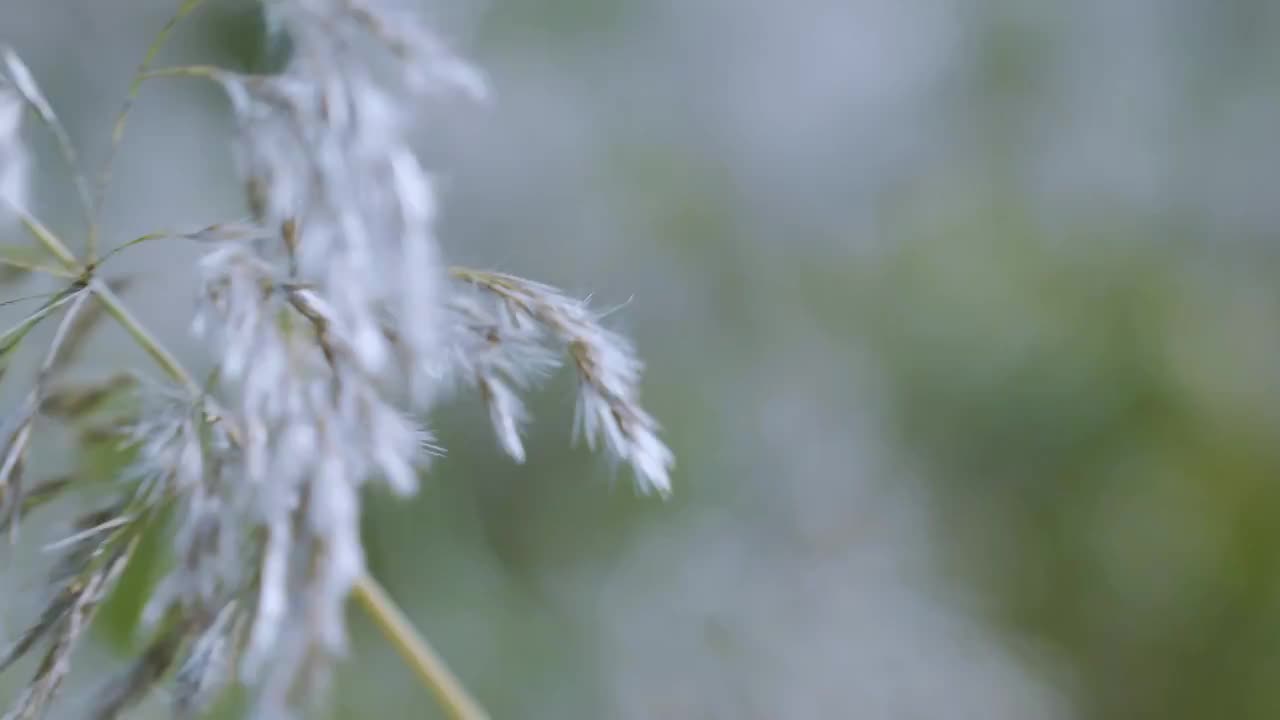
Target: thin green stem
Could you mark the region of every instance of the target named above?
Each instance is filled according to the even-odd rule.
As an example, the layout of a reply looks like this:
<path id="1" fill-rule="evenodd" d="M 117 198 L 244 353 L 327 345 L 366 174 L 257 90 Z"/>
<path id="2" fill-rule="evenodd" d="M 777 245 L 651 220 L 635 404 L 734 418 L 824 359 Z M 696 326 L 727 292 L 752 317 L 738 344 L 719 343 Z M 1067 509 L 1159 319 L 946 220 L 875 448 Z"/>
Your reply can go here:
<path id="1" fill-rule="evenodd" d="M 98 260 L 97 265 L 100 267 L 115 255 L 136 245 L 154 240 L 178 236 L 177 233 L 165 232 L 151 233 L 133 239 L 115 247 L 106 253 Z"/>
<path id="2" fill-rule="evenodd" d="M 63 279 L 75 279 L 77 275 L 65 269 L 34 263 L 12 258 L 0 258 L 0 265 L 11 267 L 25 272 L 46 274 Z"/>
<path id="3" fill-rule="evenodd" d="M 166 67 L 148 71 L 141 76 L 143 80 L 167 77 L 194 77 L 215 80 L 227 73 L 224 69 L 211 65 L 185 65 Z"/>
<path id="4" fill-rule="evenodd" d="M 118 321 L 133 338 L 160 366 L 173 380 L 197 397 L 202 396 L 202 390 L 173 354 L 169 352 L 149 330 L 141 324 L 119 297 L 104 283 L 95 278 L 90 281 L 89 287 L 99 298 L 107 312 Z"/>
<path id="5" fill-rule="evenodd" d="M 9 71 L 9 76 L 26 102 L 34 111 L 53 136 L 60 155 L 72 178 L 90 238 L 96 234 L 95 214 L 89 185 L 74 144 L 51 104 L 21 59 L 10 50 L 5 50 L 4 59 Z"/>
<path id="6" fill-rule="evenodd" d="M 14 298 L 11 298 L 0 303 L 0 307 L 7 306 L 29 301 L 41 299 L 45 300 L 56 297 L 60 293 L 55 292 L 51 293 L 42 293 Z M 0 265 L 4 262 L 0 260 Z"/>
<path id="7" fill-rule="evenodd" d="M 74 254 L 53 232 L 36 218 L 20 208 L 16 208 L 22 223 L 33 236 L 70 271 L 78 273 L 82 270 Z"/>
<path id="8" fill-rule="evenodd" d="M 419 678 L 434 692 L 439 703 L 453 720 L 488 720 L 489 716 L 464 687 L 426 640 L 421 636 L 384 589 L 372 576 L 365 574 L 355 584 L 353 594 Z"/>
<path id="9" fill-rule="evenodd" d="M 47 106 L 36 106 L 39 114 L 53 135 L 60 154 L 70 173 L 87 229 L 89 246 L 92 250 L 97 235 L 97 225 L 91 193 L 75 147 L 66 129 Z"/>
<path id="10" fill-rule="evenodd" d="M 72 181 L 76 189 L 77 196 L 89 235 L 90 248 L 97 234 L 97 225 L 91 198 L 90 187 L 83 171 L 75 148 L 65 128 L 57 121 L 55 116 L 50 115 L 46 122 L 54 137 L 60 153 L 72 177 Z"/>
<path id="11" fill-rule="evenodd" d="M 185 0 L 175 13 L 161 29 L 149 47 L 132 80 L 127 94 L 120 109 L 114 124 L 108 154 L 97 182 L 92 208 L 94 218 L 100 217 L 105 203 L 106 192 L 111 180 L 114 163 L 121 145 L 129 116 L 136 102 L 151 66 L 176 26 L 186 17 L 195 11 L 203 4 L 204 0 Z M 96 232 L 91 232 L 88 262 L 92 263 L 97 259 Z"/>

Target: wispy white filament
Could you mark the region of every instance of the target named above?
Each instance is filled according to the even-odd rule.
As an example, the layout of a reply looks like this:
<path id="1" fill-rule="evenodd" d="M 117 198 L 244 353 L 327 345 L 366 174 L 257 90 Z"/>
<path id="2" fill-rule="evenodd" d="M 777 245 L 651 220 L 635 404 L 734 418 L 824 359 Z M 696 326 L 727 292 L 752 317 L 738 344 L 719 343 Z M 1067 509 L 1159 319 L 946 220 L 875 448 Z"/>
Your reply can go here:
<path id="1" fill-rule="evenodd" d="M 22 122 L 25 105 L 20 95 L 0 76 L 0 223 L 13 216 L 12 207 L 27 207 L 29 159 L 21 137 Z"/>

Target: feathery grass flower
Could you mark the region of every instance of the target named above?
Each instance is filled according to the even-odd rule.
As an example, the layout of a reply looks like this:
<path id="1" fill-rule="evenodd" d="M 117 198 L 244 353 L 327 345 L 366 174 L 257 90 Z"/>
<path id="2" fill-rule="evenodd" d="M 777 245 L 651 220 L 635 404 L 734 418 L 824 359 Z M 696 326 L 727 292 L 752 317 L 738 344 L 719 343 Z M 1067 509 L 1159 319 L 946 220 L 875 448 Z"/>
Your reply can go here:
<path id="1" fill-rule="evenodd" d="M 487 406 L 501 449 L 518 462 L 526 457 L 521 431 L 530 418 L 519 393 L 530 389 L 567 359 L 577 375 L 579 395 L 574 435 L 633 468 L 639 490 L 668 495 L 673 457 L 638 398 L 642 365 L 627 339 L 603 327 L 598 314 L 549 286 L 505 274 L 446 267 L 434 234 L 437 196 L 406 136 L 421 98 L 444 90 L 484 96 L 483 79 L 414 19 L 377 0 L 267 0 L 264 8 L 271 26 L 291 38 L 292 56 L 278 75 L 246 75 L 211 67 L 150 71 L 161 33 L 138 77 L 195 74 L 215 80 L 226 92 L 237 124 L 234 141 L 250 216 L 189 233 L 148 235 L 96 256 L 97 211 L 65 132 L 24 65 L 7 52 L 8 83 L 0 83 L 0 189 L 47 255 L 40 262 L 8 258 L 27 270 L 47 270 L 68 284 L 0 339 L 1 361 L 48 315 L 63 315 L 31 390 L 6 425 L 0 449 L 0 526 L 16 530 L 19 518 L 77 483 L 74 477 L 39 482 L 24 493 L 23 475 L 32 432 L 47 420 L 70 424 L 87 448 L 106 446 L 130 453 L 133 462 L 113 479 L 118 491 L 113 501 L 81 518 L 69 536 L 47 548 L 60 554 L 52 581 L 53 597 L 36 622 L 0 655 L 0 670 L 44 642 L 46 657 L 5 720 L 41 716 L 59 687 L 84 628 L 129 562 L 144 532 L 157 528 L 169 534 L 172 562 L 149 596 L 142 617 L 151 639 L 133 663 L 98 692 L 93 717 L 115 718 L 172 676 L 175 715 L 196 718 L 235 677 L 254 691 L 256 717 L 288 718 L 323 686 L 330 664 L 346 650 L 345 604 L 354 591 L 456 717 L 484 716 L 368 577 L 360 534 L 361 492 L 376 483 L 400 495 L 411 494 L 433 448 L 422 424 L 438 398 L 455 385 L 477 390 Z M 201 286 L 193 330 L 207 341 L 217 372 L 200 385 L 129 312 L 102 269 L 114 255 L 158 237 L 184 237 L 208 247 L 199 263 Z M 89 226 L 85 260 L 22 208 L 27 163 L 17 135 L 25 107 L 54 132 L 79 183 Z M 94 322 L 111 315 L 150 353 L 168 377 L 162 383 L 119 374 L 87 387 L 64 384 L 61 373 Z M 201 0 L 186 0 L 177 17 L 189 14 Z M 113 138 L 118 142 L 136 83 Z"/>

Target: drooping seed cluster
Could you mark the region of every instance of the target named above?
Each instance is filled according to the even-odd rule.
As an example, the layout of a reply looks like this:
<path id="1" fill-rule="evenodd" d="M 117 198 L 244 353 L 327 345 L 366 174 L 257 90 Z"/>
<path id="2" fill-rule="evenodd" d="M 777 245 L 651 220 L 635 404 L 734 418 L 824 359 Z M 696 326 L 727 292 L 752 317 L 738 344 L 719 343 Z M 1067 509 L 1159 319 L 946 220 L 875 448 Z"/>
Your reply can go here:
<path id="1" fill-rule="evenodd" d="M 671 491 L 670 474 L 675 458 L 658 436 L 658 423 L 639 403 L 639 384 L 643 365 L 626 338 L 605 328 L 587 306 L 544 284 L 502 273 L 455 269 L 454 278 L 475 291 L 455 293 L 455 361 L 463 380 L 479 388 L 489 406 L 491 419 L 503 449 L 518 461 L 525 457 L 519 429 L 527 418 L 524 407 L 515 391 L 526 387 L 556 365 L 558 356 L 545 346 L 552 342 L 567 354 L 578 378 L 578 399 L 575 412 L 574 436 L 583 438 L 592 450 L 601 444 L 612 459 L 631 465 L 641 490 L 666 495 Z"/>
<path id="2" fill-rule="evenodd" d="M 253 690 L 257 718 L 290 718 L 324 681 L 330 665 L 346 649 L 345 601 L 366 568 L 360 535 L 361 491 L 374 483 L 400 495 L 411 493 L 433 448 L 422 425 L 427 413 L 453 385 L 475 389 L 486 403 L 501 449 L 518 462 L 526 458 L 522 429 L 530 418 L 521 397 L 567 359 L 579 378 L 574 435 L 633 468 L 640 490 L 668 495 L 673 457 L 638 398 L 642 365 L 627 339 L 604 328 L 597 313 L 548 286 L 500 273 L 445 267 L 434 235 L 437 196 L 406 135 L 425 97 L 445 90 L 483 96 L 482 79 L 415 20 L 381 0 L 266 0 L 269 26 L 291 38 L 292 56 L 278 75 L 249 75 L 205 69 L 226 90 L 237 125 L 234 143 L 251 216 L 180 236 L 209 247 L 199 263 L 201 283 L 194 329 L 212 350 L 215 370 L 206 381 L 159 385 L 120 375 L 90 386 L 54 387 L 62 351 L 73 350 L 102 309 L 87 298 L 111 299 L 114 285 L 84 277 L 36 311 L 13 344 L 46 315 L 70 306 L 17 428 L 9 430 L 0 464 L 21 468 L 36 416 L 70 422 L 87 445 L 108 443 L 133 454 L 117 500 L 80 518 L 74 533 L 60 544 L 53 599 L 40 619 L 0 657 L 0 670 L 44 640 L 49 653 L 17 706 L 3 720 L 39 716 L 58 687 L 82 627 L 131 557 L 144 531 L 164 522 L 171 564 L 148 598 L 143 620 L 152 640 L 131 666 L 96 693 L 93 718 L 116 718 L 165 678 L 172 678 L 174 713 L 195 718 L 236 677 Z M 10 102 L 0 82 L 0 181 L 26 169 L 16 133 L 25 104 L 54 126 L 57 120 L 28 76 Z M 0 495 L 0 528 L 76 483 L 74 477 L 36 483 L 23 497 Z M 12 474 L 0 466 L 0 492 Z M 171 362 L 152 346 L 162 366 Z"/>

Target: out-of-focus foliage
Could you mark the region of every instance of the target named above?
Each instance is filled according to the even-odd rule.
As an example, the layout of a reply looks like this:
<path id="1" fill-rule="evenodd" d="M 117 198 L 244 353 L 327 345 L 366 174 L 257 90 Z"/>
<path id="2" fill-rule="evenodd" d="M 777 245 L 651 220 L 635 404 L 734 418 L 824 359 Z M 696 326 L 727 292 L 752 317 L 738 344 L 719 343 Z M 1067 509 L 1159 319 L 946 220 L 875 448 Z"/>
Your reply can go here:
<path id="1" fill-rule="evenodd" d="M 858 267 L 851 303 L 828 319 L 840 323 L 851 314 L 884 373 L 892 424 L 907 454 L 936 492 L 943 537 L 962 575 L 986 592 L 997 615 L 1068 662 L 1084 716 L 1104 718 L 1273 717 L 1280 707 L 1275 680 L 1280 654 L 1280 483 L 1280 377 L 1275 368 L 1280 349 L 1280 292 L 1273 280 L 1280 266 L 1273 251 L 1228 251 L 1167 237 L 1155 242 L 1133 226 L 1045 228 L 1016 213 L 993 211 L 939 222 Z M 816 306 L 834 309 L 848 291 L 830 286 Z"/>

